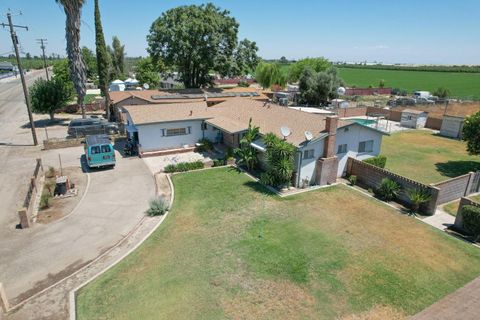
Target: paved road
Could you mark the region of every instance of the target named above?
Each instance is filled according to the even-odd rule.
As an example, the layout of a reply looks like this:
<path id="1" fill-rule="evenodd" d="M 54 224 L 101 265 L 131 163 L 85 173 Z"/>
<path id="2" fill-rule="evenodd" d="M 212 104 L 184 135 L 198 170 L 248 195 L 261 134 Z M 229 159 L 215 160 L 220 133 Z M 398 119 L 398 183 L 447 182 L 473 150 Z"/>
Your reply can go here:
<path id="1" fill-rule="evenodd" d="M 44 151 L 31 145 L 30 129 L 22 127 L 28 121 L 20 83 L 17 81 L 6 84 L 0 82 L 0 161 L 2 165 L 0 173 L 0 256 L 0 280 L 4 285 L 11 303 L 16 303 L 22 298 L 42 289 L 63 276 L 71 273 L 115 244 L 137 225 L 143 216 L 149 199 L 154 196 L 154 179 L 142 160 L 137 158 L 122 159 L 117 153 L 118 164 L 114 170 L 90 172 L 90 186 L 83 200 L 73 214 L 62 220 L 46 225 L 36 225 L 32 228 L 24 230 L 15 230 L 15 225 L 18 221 L 16 210 L 23 197 L 37 157 L 41 157 L 45 166 L 58 166 L 58 154 L 61 154 L 63 166 L 81 166 L 82 147 Z M 30 83 L 44 73 L 40 72 L 27 77 Z M 38 130 L 39 141 L 43 140 L 44 131 Z M 54 130 L 64 134 L 65 128 L 60 126 Z"/>

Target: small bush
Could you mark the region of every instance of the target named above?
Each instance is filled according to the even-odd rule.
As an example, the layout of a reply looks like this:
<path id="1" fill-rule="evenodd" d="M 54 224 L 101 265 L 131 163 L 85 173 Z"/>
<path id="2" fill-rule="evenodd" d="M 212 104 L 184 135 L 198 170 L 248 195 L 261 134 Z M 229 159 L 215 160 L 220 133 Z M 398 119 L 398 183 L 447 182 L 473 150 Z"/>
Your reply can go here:
<path id="1" fill-rule="evenodd" d="M 377 191 L 379 196 L 384 200 L 388 202 L 388 201 L 392 201 L 396 199 L 400 190 L 401 189 L 399 184 L 392 180 L 387 178 L 383 178 L 385 179 L 382 179 L 381 184 Z"/>
<path id="2" fill-rule="evenodd" d="M 213 167 L 217 167 L 226 165 L 226 159 L 214 159 L 213 162 Z"/>
<path id="3" fill-rule="evenodd" d="M 50 193 L 43 193 L 41 196 L 40 201 L 40 205 L 39 203 L 40 209 L 46 209 L 50 207 L 50 201 L 52 197 Z"/>
<path id="4" fill-rule="evenodd" d="M 474 241 L 478 241 L 480 238 L 480 207 L 478 207 L 470 205 L 466 205 L 462 207 L 461 215 L 462 214 L 464 228 L 474 236 Z"/>
<path id="5" fill-rule="evenodd" d="M 149 205 L 149 209 L 145 213 L 149 216 L 155 216 L 162 215 L 166 213 L 168 209 L 168 205 L 164 198 L 160 197 L 150 200 Z"/>
<path id="6" fill-rule="evenodd" d="M 164 171 L 165 173 L 184 172 L 192 170 L 200 169 L 204 168 L 204 164 L 202 161 L 198 160 L 199 161 L 191 162 L 183 162 L 176 164 L 172 164 L 165 166 Z"/>
<path id="7" fill-rule="evenodd" d="M 355 175 L 350 175 L 348 178 L 349 181 L 352 186 L 355 186 L 357 181 L 357 176 Z"/>
<path id="8" fill-rule="evenodd" d="M 197 151 L 200 152 L 210 151 L 214 149 L 213 144 L 209 139 L 205 138 L 201 139 L 197 142 L 201 145 L 198 148 L 197 146 Z"/>
<path id="9" fill-rule="evenodd" d="M 234 152 L 233 148 L 229 147 L 228 146 L 226 153 L 226 158 L 227 160 L 235 158 L 234 157 Z"/>
<path id="10" fill-rule="evenodd" d="M 56 173 L 54 168 L 50 166 L 45 174 L 46 179 L 47 178 L 51 178 L 55 177 Z"/>
<path id="11" fill-rule="evenodd" d="M 55 189 L 56 185 L 55 181 L 46 181 L 44 187 L 46 192 L 47 192 L 52 195 Z"/>
<path id="12" fill-rule="evenodd" d="M 260 175 L 259 182 L 264 185 L 268 185 L 270 186 L 274 184 L 275 179 L 269 172 L 265 172 Z"/>
<path id="13" fill-rule="evenodd" d="M 364 162 L 375 166 L 383 169 L 386 165 L 387 157 L 383 155 L 378 155 L 380 156 L 377 156 L 363 160 Z"/>
<path id="14" fill-rule="evenodd" d="M 250 86 L 247 81 L 243 80 L 242 80 L 240 81 L 239 81 L 237 85 L 239 86 L 237 87 L 248 87 Z"/>
<path id="15" fill-rule="evenodd" d="M 429 192 L 424 189 L 409 189 L 406 191 L 407 195 L 412 203 L 412 212 L 413 214 L 417 213 L 420 207 L 420 205 L 430 200 L 431 196 Z"/>

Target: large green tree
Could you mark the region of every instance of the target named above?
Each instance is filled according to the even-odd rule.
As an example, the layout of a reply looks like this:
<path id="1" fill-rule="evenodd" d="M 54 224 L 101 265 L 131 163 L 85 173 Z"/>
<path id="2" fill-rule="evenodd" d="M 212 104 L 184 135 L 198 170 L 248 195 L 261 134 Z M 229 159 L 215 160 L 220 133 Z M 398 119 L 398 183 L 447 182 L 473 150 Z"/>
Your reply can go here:
<path id="1" fill-rule="evenodd" d="M 258 64 L 258 65 L 255 71 L 255 78 L 258 83 L 265 89 L 269 88 L 273 85 L 278 85 L 282 87 L 285 86 L 287 80 L 285 74 L 283 74 L 278 64 L 274 63 L 268 63 L 262 62 Z"/>
<path id="2" fill-rule="evenodd" d="M 70 73 L 69 64 L 67 59 L 62 59 L 54 63 L 53 68 L 53 76 L 54 78 L 62 81 L 70 90 L 73 95 L 75 91 L 72 79 L 71 78 Z"/>
<path id="3" fill-rule="evenodd" d="M 318 73 L 319 72 L 327 71 L 332 65 L 327 59 L 322 57 L 316 58 L 307 58 L 299 60 L 293 64 L 289 67 L 288 78 L 289 82 L 295 82 L 299 81 L 300 77 L 305 69 L 309 68 Z"/>
<path id="4" fill-rule="evenodd" d="M 243 39 L 243 40 L 239 42 L 234 54 L 234 59 L 235 65 L 237 69 L 237 74 L 242 76 L 254 72 L 256 68 L 260 61 L 260 59 L 257 54 L 258 48 L 255 42 L 247 39 Z"/>
<path id="5" fill-rule="evenodd" d="M 87 69 L 87 78 L 92 80 L 96 80 L 97 72 L 97 63 L 96 58 L 93 52 L 88 47 L 84 46 L 83 46 L 81 50 L 82 50 L 82 56 L 85 62 Z"/>
<path id="6" fill-rule="evenodd" d="M 470 154 L 475 155 L 480 155 L 480 112 L 479 112 L 466 118 L 464 123 L 462 135 L 463 140 L 467 141 L 467 150 Z"/>
<path id="7" fill-rule="evenodd" d="M 300 99 L 302 103 L 313 105 L 319 105 L 326 102 L 330 99 L 335 98 L 337 94 L 336 91 L 338 87 L 343 85 L 343 80 L 338 77 L 336 68 L 330 67 L 326 72 L 316 72 L 310 68 L 306 68 L 302 73 L 299 80 Z"/>
<path id="8" fill-rule="evenodd" d="M 77 102 L 80 106 L 82 111 L 82 117 L 86 118 L 84 100 L 86 93 L 86 84 L 87 76 L 85 63 L 82 56 L 80 45 L 80 43 L 81 10 L 85 0 L 54 0 L 63 7 L 66 17 L 66 28 L 65 28 L 67 48 L 66 48 L 70 70 L 70 74 L 77 94 Z"/>
<path id="9" fill-rule="evenodd" d="M 169 67 L 175 67 L 180 73 L 186 88 L 196 88 L 209 85 L 211 81 L 210 71 L 221 72 L 229 69 L 228 65 L 232 62 L 231 58 L 237 45 L 238 24 L 227 10 L 223 10 L 209 3 L 205 5 L 193 5 L 176 7 L 165 12 L 157 19 L 153 23 L 147 36 L 148 50 L 154 61 L 162 60 Z"/>
<path id="10" fill-rule="evenodd" d="M 114 36 L 112 42 L 111 56 L 112 62 L 113 72 L 114 78 L 124 78 L 125 72 L 125 46 L 121 44 L 120 39 L 116 36 Z"/>
<path id="11" fill-rule="evenodd" d="M 136 77 L 138 81 L 142 84 L 146 83 L 152 88 L 157 88 L 159 84 L 160 80 L 160 72 L 164 69 L 160 61 L 156 63 L 152 61 L 151 57 L 148 57 L 138 60 L 135 70 L 136 72 Z"/>
<path id="12" fill-rule="evenodd" d="M 48 81 L 41 78 L 36 80 L 33 85 L 29 89 L 29 93 L 33 111 L 38 113 L 49 114 L 51 120 L 54 120 L 54 113 L 59 109 L 65 106 L 69 102 L 72 97 L 72 91 L 70 86 L 59 77 L 55 77 Z"/>
<path id="13" fill-rule="evenodd" d="M 107 119 L 110 119 L 110 102 L 109 91 L 108 91 L 110 79 L 109 76 L 110 75 L 111 59 L 109 52 L 107 50 L 106 44 L 103 32 L 99 7 L 99 0 L 94 0 L 95 34 L 96 54 L 97 62 L 97 70 L 99 83 L 99 87 L 105 99 L 106 113 Z"/>

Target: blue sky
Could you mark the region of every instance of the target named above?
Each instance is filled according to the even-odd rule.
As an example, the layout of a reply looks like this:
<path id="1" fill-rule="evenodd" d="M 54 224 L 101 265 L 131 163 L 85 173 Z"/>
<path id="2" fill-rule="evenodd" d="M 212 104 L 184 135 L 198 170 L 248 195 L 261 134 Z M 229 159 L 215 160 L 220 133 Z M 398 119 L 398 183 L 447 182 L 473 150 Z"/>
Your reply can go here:
<path id="1" fill-rule="evenodd" d="M 257 0 L 226 0 L 212 2 L 224 9 L 228 9 L 240 24 L 239 39 L 246 37 L 257 42 L 260 55 L 265 58 L 278 58 L 282 56 L 293 59 L 309 56 L 324 56 L 335 61 L 381 61 L 387 63 L 460 64 L 480 64 L 480 0 L 404 0 L 400 1 L 376 0 L 309 1 L 303 0 L 289 1 Z M 152 22 L 167 9 L 185 4 L 202 3 L 201 1 L 151 0 L 100 0 L 102 19 L 106 38 L 109 43 L 113 35 L 117 35 L 125 45 L 127 54 L 131 56 L 146 55 L 146 36 Z M 19 30 L 18 35 L 24 51 L 38 56 L 40 50 L 34 39 L 48 38 L 47 54 L 53 52 L 65 55 L 64 18 L 63 10 L 52 0 L 0 0 L 0 22 L 6 22 L 5 14 L 9 8 L 15 13 L 22 10 L 23 15 L 14 17 L 15 24 L 29 25 L 29 31 Z M 81 43 L 94 50 L 93 0 L 86 0 L 82 15 Z M 0 55 L 13 51 L 8 31 L 0 29 Z"/>

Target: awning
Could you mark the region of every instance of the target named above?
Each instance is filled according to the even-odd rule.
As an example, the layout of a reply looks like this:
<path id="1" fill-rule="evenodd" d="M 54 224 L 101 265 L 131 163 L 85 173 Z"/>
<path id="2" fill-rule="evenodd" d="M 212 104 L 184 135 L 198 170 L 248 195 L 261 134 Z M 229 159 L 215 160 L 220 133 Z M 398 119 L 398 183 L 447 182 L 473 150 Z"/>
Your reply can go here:
<path id="1" fill-rule="evenodd" d="M 254 149 L 255 149 L 262 152 L 266 152 L 266 147 L 262 139 L 258 139 L 254 141 L 250 144 Z"/>

